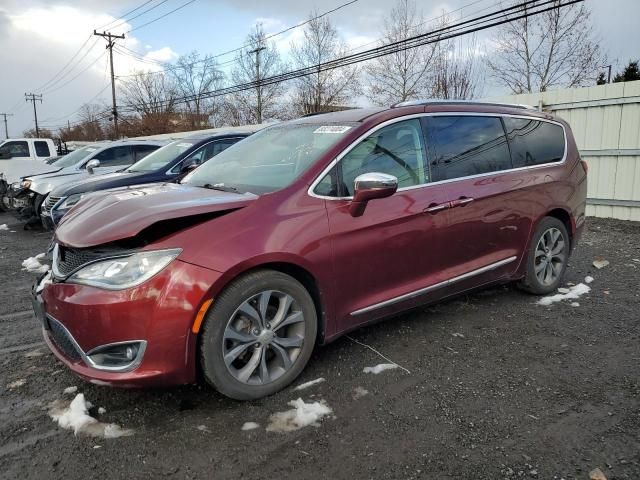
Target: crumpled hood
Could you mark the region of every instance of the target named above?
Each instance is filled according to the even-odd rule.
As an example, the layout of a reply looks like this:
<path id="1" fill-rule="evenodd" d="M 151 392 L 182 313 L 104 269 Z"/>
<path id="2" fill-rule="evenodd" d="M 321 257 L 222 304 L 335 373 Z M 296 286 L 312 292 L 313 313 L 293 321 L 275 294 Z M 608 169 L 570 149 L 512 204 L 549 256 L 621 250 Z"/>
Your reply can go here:
<path id="1" fill-rule="evenodd" d="M 55 188 L 60 185 L 77 180 L 80 176 L 85 177 L 89 175 L 89 173 L 83 170 L 79 171 L 75 167 L 71 166 L 72 167 L 66 167 L 53 172 L 34 175 L 28 177 L 31 181 L 30 190 L 42 195 L 47 195 Z"/>
<path id="2" fill-rule="evenodd" d="M 5 181 L 9 184 L 19 181 L 24 177 L 28 177 L 34 175 L 47 172 L 47 173 L 56 172 L 60 170 L 53 165 L 47 164 L 40 160 L 17 158 L 0 161 L 0 173 L 4 174 Z"/>
<path id="3" fill-rule="evenodd" d="M 217 212 L 244 207 L 259 197 L 250 193 L 240 194 L 176 184 L 165 183 L 147 186 L 97 192 L 89 195 L 81 200 L 71 211 L 64 216 L 55 232 L 57 241 L 67 246 L 82 248 L 104 244 L 133 237 L 144 229 L 160 221 Z"/>

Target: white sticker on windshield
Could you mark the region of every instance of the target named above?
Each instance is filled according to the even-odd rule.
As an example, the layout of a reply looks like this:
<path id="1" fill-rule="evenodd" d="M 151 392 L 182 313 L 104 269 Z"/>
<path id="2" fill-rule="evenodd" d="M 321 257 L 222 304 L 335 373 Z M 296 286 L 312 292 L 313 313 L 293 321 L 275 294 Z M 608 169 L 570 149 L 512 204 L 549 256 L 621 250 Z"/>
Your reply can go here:
<path id="1" fill-rule="evenodd" d="M 347 131 L 352 128 L 349 126 L 329 125 L 331 126 L 322 126 L 316 129 L 313 133 L 339 134 L 345 133 Z"/>
<path id="2" fill-rule="evenodd" d="M 89 152 L 93 152 L 97 150 L 97 148 L 87 148 L 88 153 Z"/>
<path id="3" fill-rule="evenodd" d="M 188 143 L 180 143 L 175 146 L 180 147 L 185 147 L 187 148 L 192 146 L 192 144 Z"/>

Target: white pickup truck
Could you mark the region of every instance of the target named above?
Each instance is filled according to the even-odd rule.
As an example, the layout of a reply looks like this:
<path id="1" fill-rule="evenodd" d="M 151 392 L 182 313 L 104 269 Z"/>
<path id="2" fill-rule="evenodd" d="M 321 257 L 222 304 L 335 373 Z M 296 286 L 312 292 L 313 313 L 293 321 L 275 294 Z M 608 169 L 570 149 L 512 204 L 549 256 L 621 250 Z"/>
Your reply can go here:
<path id="1" fill-rule="evenodd" d="M 20 138 L 3 140 L 0 144 L 0 179 L 4 180 L 8 185 L 19 180 L 23 177 L 29 175 L 47 172 L 55 169 L 45 163 L 44 160 L 57 154 L 56 148 L 53 140 L 42 138 Z"/>

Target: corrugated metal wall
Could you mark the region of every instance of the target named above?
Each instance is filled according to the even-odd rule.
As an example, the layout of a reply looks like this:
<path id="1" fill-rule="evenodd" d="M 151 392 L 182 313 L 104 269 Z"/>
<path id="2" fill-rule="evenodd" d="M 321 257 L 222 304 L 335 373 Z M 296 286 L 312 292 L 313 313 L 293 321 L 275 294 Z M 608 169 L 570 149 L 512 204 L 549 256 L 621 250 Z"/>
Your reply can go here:
<path id="1" fill-rule="evenodd" d="M 540 93 L 492 97 L 486 100 L 511 103 L 518 103 L 539 106 L 541 100 L 543 109 L 551 111 L 569 122 L 582 156 L 589 163 L 589 178 L 587 215 L 640 221 L 640 81 L 636 81 L 583 88 L 557 90 Z"/>

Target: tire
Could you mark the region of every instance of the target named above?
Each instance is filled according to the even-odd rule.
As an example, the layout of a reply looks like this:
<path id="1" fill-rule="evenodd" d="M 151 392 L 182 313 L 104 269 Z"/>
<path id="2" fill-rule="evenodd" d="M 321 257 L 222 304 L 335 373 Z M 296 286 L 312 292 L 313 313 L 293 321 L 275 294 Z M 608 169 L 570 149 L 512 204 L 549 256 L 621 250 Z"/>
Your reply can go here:
<path id="1" fill-rule="evenodd" d="M 297 378 L 307 364 L 314 348 L 317 331 L 317 314 L 313 300 L 304 286 L 292 277 L 277 271 L 262 270 L 243 275 L 228 285 L 213 303 L 205 318 L 199 340 L 200 364 L 205 380 L 221 393 L 236 400 L 252 400 L 270 395 L 284 388 Z"/>
<path id="2" fill-rule="evenodd" d="M 520 288 L 530 293 L 538 295 L 546 295 L 556 290 L 560 285 L 567 267 L 571 249 L 570 238 L 563 222 L 553 217 L 545 217 L 538 225 L 531 239 L 526 261 L 527 265 L 525 278 L 519 283 Z"/>

